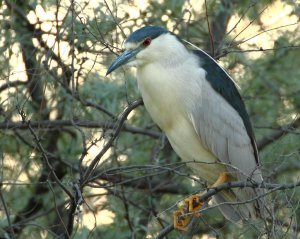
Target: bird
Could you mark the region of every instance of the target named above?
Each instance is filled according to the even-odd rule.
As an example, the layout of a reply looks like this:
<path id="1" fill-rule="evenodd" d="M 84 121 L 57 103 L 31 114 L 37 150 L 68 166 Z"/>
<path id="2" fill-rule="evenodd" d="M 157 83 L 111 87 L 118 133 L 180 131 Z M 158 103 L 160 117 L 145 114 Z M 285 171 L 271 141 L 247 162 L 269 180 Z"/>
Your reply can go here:
<path id="1" fill-rule="evenodd" d="M 195 175 L 213 187 L 227 182 L 236 181 L 252 182 L 259 185 L 263 185 L 263 180 L 256 142 L 249 116 L 236 84 L 227 72 L 209 54 L 192 44 L 182 39 L 172 32 L 161 26 L 145 26 L 130 34 L 124 43 L 125 51 L 114 60 L 107 70 L 107 75 L 126 64 L 137 68 L 136 75 L 137 81 L 144 105 L 153 120 L 165 134 L 175 152 L 191 169 Z M 261 199 L 264 193 L 262 188 L 252 187 L 223 190 L 212 197 L 221 213 L 231 222 L 240 223 L 262 217 L 264 208 L 264 203 Z M 185 230 L 190 221 L 191 216 L 184 216 L 184 212 L 182 208 L 174 212 L 174 228 Z M 193 202 L 200 197 L 198 193 L 189 197 L 183 204 L 189 208 L 188 212 L 199 210 L 203 203 L 198 202 L 197 207 L 193 207 Z M 238 203 L 250 199 L 250 203 Z"/>

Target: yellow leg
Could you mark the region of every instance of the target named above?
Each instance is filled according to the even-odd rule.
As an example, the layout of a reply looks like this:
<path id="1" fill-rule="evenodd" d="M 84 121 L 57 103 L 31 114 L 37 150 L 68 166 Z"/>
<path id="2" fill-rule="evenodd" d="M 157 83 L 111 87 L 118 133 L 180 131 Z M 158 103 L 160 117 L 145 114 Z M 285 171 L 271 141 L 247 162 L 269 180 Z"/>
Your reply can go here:
<path id="1" fill-rule="evenodd" d="M 221 172 L 216 182 L 211 186 L 210 186 L 211 188 L 219 186 L 219 185 L 224 183 L 230 181 L 230 177 L 231 177 L 230 173 L 226 172 L 222 172 L 222 174 Z"/>
<path id="2" fill-rule="evenodd" d="M 199 209 L 203 206 L 203 202 L 201 201 L 200 200 L 201 194 L 196 194 L 189 197 L 183 201 L 179 207 L 179 210 L 175 211 L 174 212 L 173 214 L 174 228 L 180 230 L 187 231 L 187 227 L 193 217 L 198 217 L 200 216 Z M 219 185 L 228 181 L 230 181 L 230 174 L 227 172 L 221 172 L 217 180 L 211 187 L 216 187 Z"/>

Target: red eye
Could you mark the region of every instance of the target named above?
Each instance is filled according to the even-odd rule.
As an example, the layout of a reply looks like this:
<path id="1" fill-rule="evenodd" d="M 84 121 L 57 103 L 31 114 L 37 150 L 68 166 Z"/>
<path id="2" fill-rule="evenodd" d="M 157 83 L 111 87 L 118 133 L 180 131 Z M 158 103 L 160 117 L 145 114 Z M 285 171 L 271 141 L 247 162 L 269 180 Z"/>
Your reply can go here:
<path id="1" fill-rule="evenodd" d="M 151 43 L 152 38 L 151 40 L 151 38 L 147 38 L 142 42 L 144 43 L 142 43 L 144 47 L 146 47 L 150 45 Z"/>

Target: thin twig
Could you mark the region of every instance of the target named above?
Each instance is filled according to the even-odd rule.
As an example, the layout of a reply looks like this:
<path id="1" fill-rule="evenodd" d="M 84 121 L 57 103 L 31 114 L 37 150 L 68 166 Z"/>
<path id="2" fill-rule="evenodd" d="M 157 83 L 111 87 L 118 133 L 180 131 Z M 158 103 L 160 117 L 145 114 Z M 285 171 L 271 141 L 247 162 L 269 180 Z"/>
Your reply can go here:
<path id="1" fill-rule="evenodd" d="M 268 8 L 268 6 L 266 7 L 260 12 L 258 14 L 254 19 L 250 21 L 248 25 L 243 28 L 232 40 L 229 45 L 230 47 L 231 45 L 237 37 L 245 31 L 253 22 L 257 20 L 260 15 Z"/>
<path id="2" fill-rule="evenodd" d="M 140 99 L 136 100 L 126 107 L 118 118 L 115 131 L 113 133 L 111 137 L 108 141 L 103 147 L 103 148 L 97 156 L 96 156 L 88 167 L 88 168 L 85 172 L 82 178 L 82 183 L 81 187 L 84 186 L 89 179 L 99 162 L 100 160 L 107 151 L 112 145 L 114 141 L 121 131 L 122 128 L 127 117 L 131 111 L 142 104 L 144 102 Z"/>
<path id="3" fill-rule="evenodd" d="M 92 128 L 115 129 L 115 121 L 91 121 L 78 119 L 76 120 L 52 120 L 30 121 L 32 129 L 38 128 L 39 130 L 46 129 L 44 130 L 57 129 L 61 129 L 65 127 L 71 127 L 75 125 L 79 127 L 88 128 Z M 161 132 L 144 128 L 137 127 L 126 124 L 124 124 L 121 130 L 127 132 L 135 134 L 139 134 L 148 136 L 156 139 L 162 137 L 163 134 Z M 6 130 L 10 129 L 14 130 L 18 129 L 19 130 L 27 130 L 28 128 L 26 124 L 22 123 L 22 121 L 8 121 L 0 124 L 0 129 L 4 129 Z"/>
<path id="4" fill-rule="evenodd" d="M 218 59 L 225 56 L 226 55 L 232 53 L 239 53 L 256 52 L 272 51 L 276 51 L 282 49 L 300 49 L 300 45 L 296 45 L 296 46 L 291 45 L 289 46 L 285 46 L 274 48 L 264 48 L 260 47 L 257 49 L 240 50 L 223 50 L 223 53 L 220 54 L 215 57 L 217 59 Z"/>
<path id="5" fill-rule="evenodd" d="M 17 106 L 20 115 L 24 124 L 26 124 L 30 132 L 34 138 L 36 144 L 40 152 L 41 152 L 42 156 L 46 163 L 50 171 L 54 178 L 54 179 L 63 190 L 70 198 L 71 199 L 73 199 L 73 195 L 71 193 L 62 183 L 57 176 L 51 164 L 50 163 L 46 152 L 42 145 L 41 145 L 39 137 L 36 134 L 31 126 L 29 119 L 27 122 L 26 117 L 26 116 L 22 109 L 21 109 L 18 107 Z"/>
<path id="6" fill-rule="evenodd" d="M 63 218 L 62 218 L 58 209 L 58 206 L 56 201 L 56 197 L 53 189 L 51 183 L 48 184 L 48 185 L 50 189 L 51 193 L 52 191 L 53 199 L 54 207 L 57 215 L 60 221 L 63 226 L 64 229 L 66 233 L 65 236 L 66 234 L 67 238 L 70 238 L 70 236 L 66 226 L 63 220 Z"/>
<path id="7" fill-rule="evenodd" d="M 15 238 L 13 227 L 10 219 L 10 215 L 8 211 L 8 210 L 4 197 L 2 193 L 2 182 L 0 182 L 0 199 L 2 203 L 4 210 L 7 220 L 10 232 L 10 237 L 13 239 Z"/>
<path id="8" fill-rule="evenodd" d="M 251 40 L 256 37 L 264 33 L 270 32 L 271 31 L 276 30 L 287 27 L 295 25 L 297 25 L 300 23 L 296 22 L 294 23 L 288 24 L 280 26 L 277 27 L 264 30 L 246 39 L 236 43 L 237 44 L 233 44 L 233 46 L 231 43 L 230 47 L 235 47 L 248 41 Z"/>
<path id="9" fill-rule="evenodd" d="M 250 9 L 250 8 L 254 7 L 257 3 L 256 1 L 255 3 L 249 4 L 248 8 L 243 12 L 241 16 L 237 22 L 226 34 L 227 35 L 229 35 L 238 25 L 244 17 L 246 14 Z"/>
<path id="10" fill-rule="evenodd" d="M 214 57 L 215 54 L 214 43 L 213 35 L 211 29 L 208 15 L 207 2 L 206 0 L 205 1 L 206 17 L 207 24 L 210 38 L 210 41 L 212 53 L 212 57 Z"/>
<path id="11" fill-rule="evenodd" d="M 71 199 L 73 199 L 73 195 L 71 193 L 61 182 L 57 176 L 53 168 L 48 159 L 47 154 L 40 142 L 40 140 L 36 134 L 35 133 L 33 129 L 30 124 L 30 121 L 27 121 L 27 124 L 29 129 L 35 140 L 36 144 L 38 147 L 38 148 L 42 154 L 42 156 L 46 162 L 47 165 L 50 170 L 51 174 L 53 175 L 54 179 L 63 190 L 70 198 Z"/>
<path id="12" fill-rule="evenodd" d="M 123 37 L 126 38 L 126 35 L 124 31 L 114 16 L 106 0 L 104 0 L 105 3 L 108 10 L 116 25 L 117 25 L 121 32 Z"/>
<path id="13" fill-rule="evenodd" d="M 261 150 L 270 144 L 274 142 L 286 134 L 292 131 L 295 131 L 299 126 L 300 128 L 300 117 L 296 118 L 291 124 L 284 126 L 278 129 L 278 131 L 266 136 L 259 141 L 258 141 L 257 145 L 259 150 Z"/>

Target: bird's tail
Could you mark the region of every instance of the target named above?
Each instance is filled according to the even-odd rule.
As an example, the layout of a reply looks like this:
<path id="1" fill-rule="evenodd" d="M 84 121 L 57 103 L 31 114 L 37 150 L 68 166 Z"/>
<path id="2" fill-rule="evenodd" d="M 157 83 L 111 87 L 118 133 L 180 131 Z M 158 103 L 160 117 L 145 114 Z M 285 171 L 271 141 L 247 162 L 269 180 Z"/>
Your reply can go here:
<path id="1" fill-rule="evenodd" d="M 247 189 L 247 193 L 245 193 L 244 189 L 236 189 L 223 191 L 218 194 L 214 196 L 214 200 L 222 214 L 229 220 L 235 223 L 244 222 L 250 219 L 263 218 L 265 213 L 264 210 L 265 204 L 263 198 L 256 197 L 264 193 L 263 189 L 256 189 L 250 188 L 252 189 Z"/>

